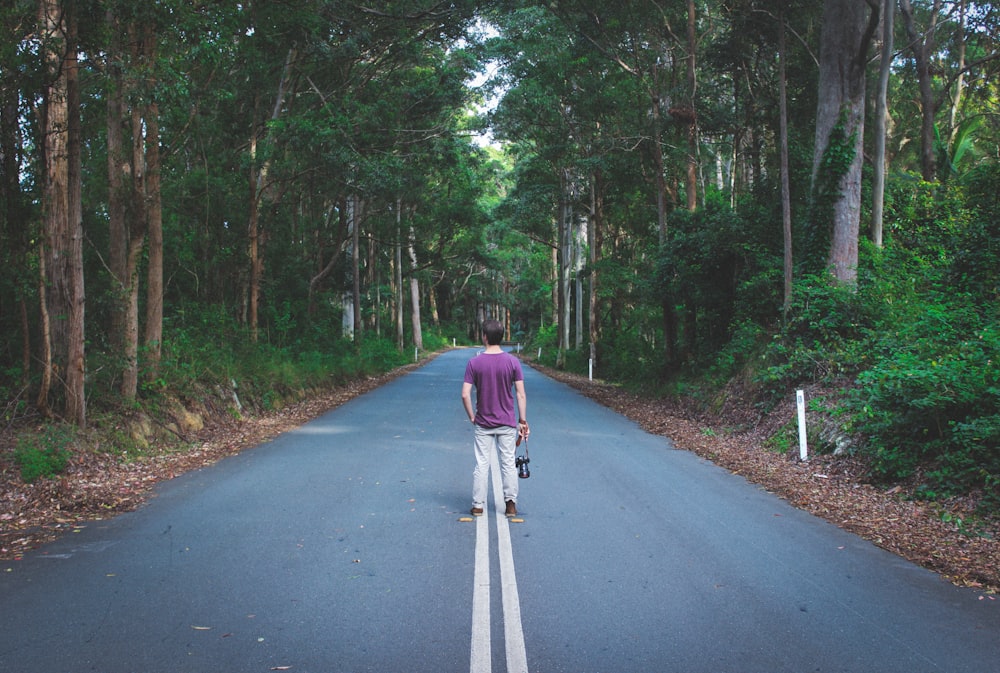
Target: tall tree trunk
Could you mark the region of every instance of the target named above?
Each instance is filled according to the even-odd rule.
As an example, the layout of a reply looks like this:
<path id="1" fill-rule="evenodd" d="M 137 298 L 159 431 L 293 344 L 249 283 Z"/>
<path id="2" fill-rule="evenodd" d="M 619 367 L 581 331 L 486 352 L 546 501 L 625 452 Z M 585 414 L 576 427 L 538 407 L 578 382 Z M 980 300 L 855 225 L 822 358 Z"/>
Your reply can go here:
<path id="1" fill-rule="evenodd" d="M 146 88 L 151 100 L 145 109 L 146 136 L 145 141 L 146 177 L 146 229 L 148 237 L 148 256 L 145 328 L 144 341 L 148 380 L 154 380 L 158 375 L 162 349 L 163 309 L 163 274 L 164 260 L 162 218 L 159 106 L 154 95 L 156 80 L 150 76 Z M 157 59 L 157 37 L 153 26 L 147 22 L 144 26 L 143 46 L 149 72 L 154 72 Z"/>
<path id="2" fill-rule="evenodd" d="M 403 351 L 405 338 L 404 329 L 404 307 L 402 265 L 402 212 L 402 200 L 397 198 L 396 223 L 396 239 L 394 249 L 393 287 L 394 291 L 395 334 L 398 351 Z"/>
<path id="3" fill-rule="evenodd" d="M 252 342 L 258 342 L 258 336 L 260 281 L 263 269 L 263 264 L 260 254 L 260 238 L 259 209 L 261 197 L 260 192 L 261 176 L 262 170 L 256 167 L 257 139 L 257 134 L 253 133 L 250 140 L 250 150 L 251 156 L 249 174 L 249 184 L 248 243 L 249 276 L 247 324 Z"/>
<path id="4" fill-rule="evenodd" d="M 865 90 L 865 69 L 869 44 L 875 27 L 866 15 L 867 3 L 856 0 L 825 0 L 822 21 L 819 84 L 813 178 L 815 186 L 823 157 L 827 154 L 836 127 L 841 123 L 848 147 L 835 149 L 853 153 L 850 163 L 839 177 L 839 195 L 832 203 L 832 231 L 827 265 L 835 278 L 844 283 L 854 283 L 857 277 L 858 239 L 860 220 Z"/>
<path id="5" fill-rule="evenodd" d="M 252 129 L 250 143 L 250 203 L 248 223 L 249 255 L 249 313 L 247 318 L 252 342 L 258 340 L 259 310 L 259 301 L 263 271 L 262 245 L 264 238 L 262 234 L 259 219 L 260 208 L 264 198 L 270 165 L 269 160 L 264 162 L 258 168 L 256 155 L 259 143 L 266 135 L 267 124 L 261 124 L 260 129 L 256 128 Z M 289 50 L 278 84 L 278 89 L 269 119 L 274 123 L 279 117 L 290 82 L 292 66 L 297 52 L 294 48 Z"/>
<path id="6" fill-rule="evenodd" d="M 139 297 L 139 263 L 145 241 L 147 205 L 145 199 L 146 181 L 142 113 L 139 104 L 134 104 L 131 112 L 132 126 L 132 187 L 128 222 L 125 267 L 122 279 L 125 308 L 124 316 L 123 352 L 125 360 L 122 383 L 122 394 L 127 399 L 133 399 L 137 396 L 138 373 Z"/>
<path id="7" fill-rule="evenodd" d="M 364 320 L 362 320 L 361 301 L 360 259 L 361 255 L 360 244 L 360 234 L 364 204 L 360 197 L 355 196 L 355 224 L 352 236 L 351 274 L 352 286 L 352 312 L 354 316 L 354 327 L 356 338 L 363 335 Z"/>
<path id="8" fill-rule="evenodd" d="M 967 18 L 967 0 L 959 0 L 959 15 L 958 28 L 959 42 L 956 50 L 958 75 L 955 82 L 955 89 L 950 108 L 949 124 L 951 129 L 950 144 L 954 142 L 958 129 L 957 121 L 965 86 L 964 81 L 966 62 L 966 41 L 965 37 Z"/>
<path id="9" fill-rule="evenodd" d="M 158 376 L 162 350 L 164 287 L 163 271 L 164 263 L 161 186 L 161 173 L 159 144 L 158 105 L 154 102 L 148 108 L 147 121 L 146 155 L 147 163 L 147 206 L 148 256 L 145 329 L 144 342 L 146 357 L 146 375 L 151 381 Z"/>
<path id="10" fill-rule="evenodd" d="M 70 7 L 64 7 L 59 0 L 39 0 L 39 23 L 48 75 L 45 91 L 44 149 L 45 167 L 42 190 L 42 202 L 46 259 L 48 315 L 55 318 L 52 327 L 53 366 L 64 371 L 65 417 L 71 422 L 82 426 L 86 424 L 84 329 L 84 296 L 82 246 L 80 108 L 75 17 Z"/>
<path id="11" fill-rule="evenodd" d="M 779 131 L 783 240 L 783 310 L 786 316 L 791 304 L 793 283 L 793 258 L 789 160 L 787 108 L 786 52 L 786 31 L 784 11 L 779 14 L 780 29 L 779 36 Z"/>
<path id="12" fill-rule="evenodd" d="M 36 406 L 42 415 L 47 417 L 51 416 L 51 407 L 49 399 L 52 383 L 52 376 L 54 367 L 53 348 L 53 339 L 51 329 L 51 321 L 49 313 L 47 270 L 46 260 L 49 255 L 43 238 L 39 243 L 39 269 L 38 288 L 40 323 L 40 352 L 39 357 L 42 366 L 41 377 L 38 394 L 36 400 Z"/>
<path id="13" fill-rule="evenodd" d="M 126 118 L 125 90 L 126 83 L 122 65 L 126 59 L 122 37 L 123 27 L 117 15 L 110 8 L 106 15 L 109 39 L 107 54 L 107 107 L 106 132 L 108 184 L 109 268 L 112 284 L 112 306 L 110 319 L 111 325 L 109 340 L 114 353 L 125 352 L 125 344 L 128 285 L 127 260 L 128 235 L 127 222 L 130 191 L 126 183 L 131 179 L 132 171 L 131 162 L 125 146 L 124 133 Z"/>
<path id="14" fill-rule="evenodd" d="M 355 233 L 358 227 L 357 200 L 355 196 L 351 195 L 346 200 L 347 247 L 345 263 L 347 271 L 345 275 L 346 287 L 353 287 L 353 265 Z M 357 318 L 354 313 L 353 291 L 345 290 L 342 295 L 342 335 L 349 340 L 354 340 Z"/>
<path id="15" fill-rule="evenodd" d="M 411 266 L 410 282 L 411 314 L 414 346 L 419 350 L 423 350 L 420 303 L 420 289 L 418 276 L 417 272 L 418 268 L 418 261 L 416 253 L 416 240 L 415 231 L 411 224 L 409 231 L 409 242 L 408 247 Z"/>
<path id="16" fill-rule="evenodd" d="M 570 196 L 571 177 L 568 169 L 562 169 L 560 176 L 560 196 L 558 234 L 559 246 L 558 281 L 559 313 L 558 318 L 559 338 L 557 360 L 557 366 L 562 367 L 565 363 L 565 353 L 569 349 L 570 335 L 571 300 L 572 226 L 573 211 Z"/>
<path id="17" fill-rule="evenodd" d="M 886 145 L 889 122 L 889 112 L 887 102 L 887 93 L 893 55 L 893 36 L 894 30 L 895 0 L 882 0 L 882 39 L 880 65 L 874 122 L 875 128 L 873 132 L 875 145 L 873 156 L 873 176 L 872 189 L 873 193 L 872 218 L 870 235 L 875 246 L 881 248 L 883 244 L 883 219 L 885 180 L 887 168 Z"/>
<path id="18" fill-rule="evenodd" d="M 686 201 L 687 209 L 692 212 L 696 210 L 698 201 L 698 131 L 696 109 L 695 105 L 697 89 L 696 58 L 697 45 L 696 24 L 696 10 L 694 0 L 687 0 L 687 46 L 688 50 L 687 67 L 688 88 L 690 96 L 691 121 L 687 128 L 688 150 L 688 155 L 686 181 Z"/>
<path id="19" fill-rule="evenodd" d="M 936 181 L 935 142 L 935 117 L 937 110 L 937 105 L 934 99 L 931 69 L 931 57 L 934 52 L 937 21 L 941 8 L 942 0 L 934 0 L 930 12 L 930 22 L 922 36 L 916 25 L 913 8 L 909 0 L 898 0 L 907 35 L 910 41 L 910 48 L 915 60 L 921 107 L 921 130 L 920 139 L 921 173 L 924 180 L 929 182 Z"/>
<path id="20" fill-rule="evenodd" d="M 599 286 L 599 274 L 598 267 L 601 260 L 601 251 L 603 232 L 604 207 L 603 202 L 603 179 L 601 171 L 597 170 L 592 177 L 590 226 L 588 230 L 589 266 L 589 303 L 588 307 L 589 323 L 590 358 L 596 367 L 598 360 L 597 356 L 600 339 L 600 304 L 598 298 Z"/>

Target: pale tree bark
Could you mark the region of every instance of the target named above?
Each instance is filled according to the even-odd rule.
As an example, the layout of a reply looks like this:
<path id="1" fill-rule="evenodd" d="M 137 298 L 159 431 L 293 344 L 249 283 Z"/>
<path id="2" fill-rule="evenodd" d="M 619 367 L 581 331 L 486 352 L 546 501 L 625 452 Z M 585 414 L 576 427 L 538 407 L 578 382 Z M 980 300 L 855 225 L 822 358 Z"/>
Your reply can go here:
<path id="1" fill-rule="evenodd" d="M 421 322 L 420 297 L 420 289 L 418 276 L 417 272 L 418 268 L 418 261 L 416 253 L 416 240 L 415 231 L 411 224 L 409 231 L 409 240 L 408 249 L 411 266 L 410 282 L 411 316 L 414 346 L 419 350 L 423 350 Z"/>
<path id="2" fill-rule="evenodd" d="M 163 277 L 164 259 L 162 217 L 161 178 L 159 143 L 158 106 L 155 102 L 149 106 L 147 120 L 146 154 L 147 164 L 147 206 L 148 255 L 145 332 L 144 339 L 147 375 L 150 380 L 155 379 L 158 374 L 162 350 L 164 283 Z"/>
<path id="3" fill-rule="evenodd" d="M 936 179 L 936 166 L 934 148 L 934 124 L 937 107 L 934 97 L 931 69 L 931 57 L 934 52 L 937 23 L 943 0 L 934 0 L 930 12 L 929 24 L 922 34 L 917 28 L 913 9 L 910 0 L 899 0 L 899 6 L 909 41 L 909 46 L 915 61 L 921 108 L 921 128 L 920 141 L 921 173 L 924 180 L 930 182 Z"/>
<path id="4" fill-rule="evenodd" d="M 883 220 L 885 181 L 887 168 L 886 145 L 889 123 L 889 113 L 887 99 L 887 93 L 893 55 L 895 0 L 882 0 L 882 38 L 880 64 L 874 123 L 873 179 L 872 184 L 873 197 L 871 230 L 870 235 L 875 246 L 881 248 L 883 244 Z"/>
<path id="5" fill-rule="evenodd" d="M 260 207 L 265 196 L 270 162 L 266 161 L 258 167 L 257 158 L 258 143 L 263 139 L 266 132 L 266 125 L 261 125 L 261 130 L 253 129 L 250 140 L 250 203 L 248 225 L 249 287 L 249 314 L 247 318 L 252 342 L 256 342 L 258 338 L 260 285 L 263 274 L 263 258 L 261 250 L 264 237 L 261 230 L 259 219 Z M 278 119 L 289 87 L 292 67 L 296 54 L 296 49 L 290 49 L 287 55 L 278 84 L 278 89 L 270 117 L 272 122 Z"/>
<path id="6" fill-rule="evenodd" d="M 394 249 L 393 282 L 393 287 L 396 344 L 399 351 L 404 349 L 404 307 L 402 265 L 402 200 L 397 198 L 396 209 L 396 239 Z"/>
<path id="7" fill-rule="evenodd" d="M 358 226 L 357 199 L 353 195 L 346 198 L 346 220 L 347 232 L 346 241 L 347 271 L 345 279 L 347 287 L 353 287 L 354 283 L 353 276 L 353 260 L 355 253 L 355 236 Z M 350 340 L 354 340 L 355 334 L 356 317 L 354 311 L 353 291 L 345 290 L 342 295 L 342 336 Z"/>
<path id="8" fill-rule="evenodd" d="M 108 91 L 106 116 L 109 234 L 109 268 L 113 284 L 113 294 L 110 341 L 123 358 L 119 391 L 125 400 L 135 399 L 138 387 L 139 278 L 138 271 L 146 231 L 145 160 L 142 145 L 142 122 L 141 101 L 143 97 L 134 74 L 141 66 L 142 51 L 135 24 L 125 27 L 110 8 L 106 15 L 110 42 L 107 54 Z M 122 37 L 128 37 L 128 47 L 123 41 Z M 130 144 L 125 143 L 128 133 Z"/>
<path id="9" fill-rule="evenodd" d="M 696 10 L 694 0 L 687 0 L 687 46 L 688 50 L 687 67 L 688 88 L 690 95 L 690 107 L 691 119 L 687 128 L 688 146 L 688 155 L 686 179 L 686 201 L 687 209 L 692 212 L 696 210 L 698 201 L 698 130 L 695 104 L 697 89 L 696 58 L 697 43 L 696 26 Z"/>
<path id="10" fill-rule="evenodd" d="M 86 425 L 84 327 L 85 300 L 83 279 L 80 143 L 80 109 L 75 17 L 58 0 L 39 0 L 39 24 L 48 76 L 44 94 L 44 146 L 45 168 L 42 187 L 42 201 L 45 263 L 46 304 L 43 308 L 51 320 L 52 358 L 49 374 L 57 367 L 63 374 L 65 397 L 65 415 L 68 421 L 81 426 Z M 47 395 L 39 400 L 42 407 L 48 408 Z"/>
<path id="11" fill-rule="evenodd" d="M 570 338 L 571 288 L 572 226 L 573 210 L 570 194 L 572 178 L 568 169 L 563 169 L 560 175 L 560 200 L 558 212 L 558 326 L 559 332 L 557 366 L 562 367 L 565 363 L 565 354 L 569 347 Z"/>
<path id="12" fill-rule="evenodd" d="M 360 299 L 361 295 L 360 260 L 361 253 L 360 246 L 360 235 L 364 205 L 360 197 L 355 196 L 354 217 L 355 221 L 352 233 L 351 252 L 351 260 L 352 314 L 354 318 L 354 337 L 363 336 L 363 324 Z"/>
<path id="13" fill-rule="evenodd" d="M 959 14 L 958 28 L 959 42 L 956 50 L 958 75 L 955 82 L 955 88 L 950 111 L 949 121 L 951 129 L 951 142 L 953 143 L 958 132 L 957 121 L 965 86 L 964 79 L 966 64 L 966 44 L 965 35 L 967 19 L 967 5 L 966 0 L 960 0 L 958 4 Z"/>
<path id="14" fill-rule="evenodd" d="M 146 88 L 151 98 L 145 110 L 146 134 L 145 138 L 146 186 L 145 190 L 148 245 L 146 308 L 144 342 L 146 358 L 147 378 L 152 381 L 158 374 L 162 350 L 163 312 L 163 274 L 164 260 L 162 218 L 161 174 L 159 119 L 159 109 L 157 101 L 152 95 L 156 82 L 150 78 Z M 146 24 L 144 28 L 143 49 L 151 72 L 157 59 L 157 37 L 152 25 Z"/>
<path id="15" fill-rule="evenodd" d="M 47 417 L 51 415 L 49 396 L 52 385 L 54 362 L 52 350 L 53 338 L 52 340 L 51 322 L 48 309 L 47 274 L 46 259 L 48 255 L 44 240 L 39 243 L 39 272 L 38 287 L 40 322 L 40 352 L 39 356 L 42 366 L 41 377 L 38 394 L 36 400 L 36 406 L 41 413 Z"/>
<path id="16" fill-rule="evenodd" d="M 858 242 L 860 219 L 864 124 L 865 72 L 867 53 L 874 27 L 867 14 L 868 3 L 858 0 L 824 0 L 821 39 L 819 85 L 813 177 L 815 185 L 823 157 L 829 149 L 834 129 L 841 123 L 849 146 L 842 149 L 853 153 L 850 163 L 839 180 L 839 196 L 832 202 L 832 233 L 827 264 L 831 273 L 840 282 L 852 284 L 857 280 Z"/>
<path id="17" fill-rule="evenodd" d="M 787 54 L 786 47 L 786 32 L 784 10 L 779 15 L 780 26 L 779 39 L 779 133 L 783 237 L 783 311 L 787 314 L 791 304 L 793 288 L 793 258 L 792 229 L 789 164 L 786 63 Z"/>
<path id="18" fill-rule="evenodd" d="M 146 181 L 142 114 L 139 105 L 134 105 L 131 112 L 132 148 L 132 185 L 127 233 L 125 268 L 121 280 L 125 304 L 123 350 L 126 362 L 123 373 L 122 392 L 126 399 L 134 399 L 137 393 L 138 373 L 139 293 L 139 262 L 145 242 L 147 209 L 145 197 Z"/>
<path id="19" fill-rule="evenodd" d="M 592 176 L 591 195 L 591 209 L 590 226 L 587 230 L 589 254 L 589 299 L 588 306 L 589 322 L 590 360 L 597 366 L 597 351 L 601 336 L 600 323 L 600 304 L 598 300 L 599 282 L 599 276 L 598 265 L 601 260 L 601 247 L 603 243 L 603 179 L 600 171 L 596 171 Z"/>

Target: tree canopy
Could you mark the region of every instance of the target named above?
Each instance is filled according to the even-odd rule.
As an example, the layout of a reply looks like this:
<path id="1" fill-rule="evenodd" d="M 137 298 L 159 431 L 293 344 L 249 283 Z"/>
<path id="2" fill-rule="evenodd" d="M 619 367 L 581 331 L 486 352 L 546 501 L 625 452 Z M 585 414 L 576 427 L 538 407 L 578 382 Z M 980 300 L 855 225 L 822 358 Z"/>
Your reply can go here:
<path id="1" fill-rule="evenodd" d="M 40 414 L 87 426 L 89 415 L 242 378 L 263 390 L 280 383 L 282 366 L 255 371 L 248 361 L 293 362 L 322 381 L 342 353 L 384 363 L 446 343 L 474 341 L 483 318 L 501 318 L 512 340 L 532 343 L 559 367 L 596 366 L 601 376 L 655 386 L 750 377 L 768 395 L 813 382 L 853 391 L 846 431 L 864 436 L 883 475 L 947 474 L 927 488 L 994 488 L 1000 484 L 996 194 L 1000 192 L 997 42 L 1000 18 L 992 3 L 934 0 L 715 1 L 598 3 L 589 0 L 468 2 L 315 0 L 216 2 L 89 0 L 13 0 L 0 9 L 0 338 L 0 387 L 8 424 Z M 951 396 L 930 391 L 942 377 L 952 377 Z"/>

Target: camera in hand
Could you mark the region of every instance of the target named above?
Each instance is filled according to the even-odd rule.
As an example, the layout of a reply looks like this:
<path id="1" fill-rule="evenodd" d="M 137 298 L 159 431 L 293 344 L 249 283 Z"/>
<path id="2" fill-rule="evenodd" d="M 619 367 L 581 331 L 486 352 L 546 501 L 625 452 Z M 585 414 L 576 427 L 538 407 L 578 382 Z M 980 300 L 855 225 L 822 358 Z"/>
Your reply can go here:
<path id="1" fill-rule="evenodd" d="M 518 469 L 518 478 L 530 478 L 530 471 L 528 467 L 530 460 L 528 456 L 524 455 L 515 457 L 515 463 Z"/>

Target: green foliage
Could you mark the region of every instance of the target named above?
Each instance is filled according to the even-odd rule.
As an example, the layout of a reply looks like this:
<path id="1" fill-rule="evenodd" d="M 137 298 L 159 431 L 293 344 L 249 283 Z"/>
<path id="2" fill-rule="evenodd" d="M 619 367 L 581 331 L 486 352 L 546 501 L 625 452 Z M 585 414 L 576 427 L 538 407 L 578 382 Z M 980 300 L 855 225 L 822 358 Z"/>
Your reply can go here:
<path id="1" fill-rule="evenodd" d="M 945 304 L 927 305 L 922 315 L 912 322 L 898 325 L 898 330 L 880 344 L 883 355 L 860 377 L 851 397 L 855 429 L 867 436 L 874 459 L 874 473 L 885 480 L 907 479 L 921 468 L 928 490 L 941 495 L 952 495 L 975 488 L 995 487 L 1000 473 L 1000 329 L 995 325 L 982 325 L 973 307 L 962 308 L 954 301 Z"/>
<path id="2" fill-rule="evenodd" d="M 836 282 L 827 274 L 805 277 L 794 284 L 793 296 L 784 325 L 765 352 L 764 358 L 768 365 L 757 377 L 774 401 L 795 387 L 805 382 L 830 382 L 852 377 L 864 363 L 866 346 L 871 324 L 870 307 L 863 302 L 863 297 L 848 287 Z"/>
<path id="3" fill-rule="evenodd" d="M 18 439 L 14 454 L 14 459 L 19 468 L 22 480 L 27 484 L 42 478 L 50 478 L 63 472 L 67 467 L 71 453 L 71 446 L 75 439 L 75 432 L 72 426 L 61 424 L 47 424 L 41 433 L 24 433 Z"/>

